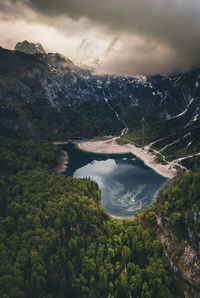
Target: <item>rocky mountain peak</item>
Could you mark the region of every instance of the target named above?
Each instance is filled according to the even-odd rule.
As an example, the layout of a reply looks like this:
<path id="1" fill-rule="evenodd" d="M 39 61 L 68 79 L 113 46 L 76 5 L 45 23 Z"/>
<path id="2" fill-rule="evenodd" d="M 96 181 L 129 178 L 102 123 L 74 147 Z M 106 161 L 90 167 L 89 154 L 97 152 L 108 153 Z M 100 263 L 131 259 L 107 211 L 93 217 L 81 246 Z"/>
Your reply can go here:
<path id="1" fill-rule="evenodd" d="M 28 54 L 44 54 L 46 53 L 41 44 L 37 42 L 38 43 L 32 43 L 28 41 L 24 40 L 26 41 L 20 42 L 18 42 L 15 47 L 16 52 L 17 51 L 24 52 Z"/>

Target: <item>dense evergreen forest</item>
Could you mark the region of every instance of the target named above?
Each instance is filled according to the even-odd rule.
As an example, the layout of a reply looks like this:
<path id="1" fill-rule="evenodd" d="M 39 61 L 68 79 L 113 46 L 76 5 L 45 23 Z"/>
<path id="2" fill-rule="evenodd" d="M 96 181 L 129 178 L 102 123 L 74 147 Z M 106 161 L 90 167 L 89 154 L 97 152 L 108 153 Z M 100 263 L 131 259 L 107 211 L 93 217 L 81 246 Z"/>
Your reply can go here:
<path id="1" fill-rule="evenodd" d="M 0 296 L 5 298 L 12 297 L 139 297 L 174 297 L 175 291 L 172 278 L 167 267 L 162 259 L 162 244 L 154 237 L 155 223 L 155 213 L 151 212 L 131 220 L 120 221 L 110 218 L 104 210 L 99 206 L 100 192 L 97 184 L 87 179 L 76 179 L 51 173 L 51 169 L 55 166 L 59 151 L 57 147 L 48 143 L 31 140 L 18 140 L 2 137 L 1 141 L 0 168 L 1 173 L 0 190 L 1 209 L 0 230 L 1 239 L 0 244 Z"/>
<path id="2" fill-rule="evenodd" d="M 180 266 L 185 243 L 188 238 L 187 226 L 196 233 L 200 232 L 198 216 L 200 210 L 199 199 L 199 192 L 200 172 L 197 168 L 183 174 L 161 192 L 153 206 L 142 212 L 131 220 L 119 220 L 111 218 L 99 204 L 101 194 L 97 184 L 89 179 L 78 179 L 54 174 L 52 170 L 56 166 L 60 151 L 58 147 L 47 142 L 31 139 L 17 139 L 5 137 L 0 137 L 0 238 L 0 297 L 6 298 L 47 297 L 136 297 L 140 298 L 169 297 L 183 297 L 166 262 L 164 247 L 160 242 L 163 238 L 163 234 L 171 246 L 168 252 L 174 265 Z M 162 225 L 157 223 L 162 217 Z M 198 277 L 198 270 L 193 272 Z M 195 287 L 198 288 L 198 278 Z"/>

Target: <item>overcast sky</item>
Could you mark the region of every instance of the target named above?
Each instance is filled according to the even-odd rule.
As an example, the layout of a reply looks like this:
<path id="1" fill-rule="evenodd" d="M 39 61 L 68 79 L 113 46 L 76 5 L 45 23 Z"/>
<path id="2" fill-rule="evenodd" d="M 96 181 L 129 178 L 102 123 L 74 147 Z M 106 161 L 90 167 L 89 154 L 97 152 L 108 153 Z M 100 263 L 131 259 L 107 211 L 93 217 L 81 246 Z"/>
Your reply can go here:
<path id="1" fill-rule="evenodd" d="M 0 45 L 7 48 L 12 49 L 17 41 L 28 40 L 34 42 L 39 41 L 48 52 L 60 52 L 77 63 L 90 64 L 99 59 L 102 63 L 96 67 L 96 73 L 128 74 L 152 74 L 186 70 L 200 64 L 200 0 L 194 0 L 0 0 Z"/>

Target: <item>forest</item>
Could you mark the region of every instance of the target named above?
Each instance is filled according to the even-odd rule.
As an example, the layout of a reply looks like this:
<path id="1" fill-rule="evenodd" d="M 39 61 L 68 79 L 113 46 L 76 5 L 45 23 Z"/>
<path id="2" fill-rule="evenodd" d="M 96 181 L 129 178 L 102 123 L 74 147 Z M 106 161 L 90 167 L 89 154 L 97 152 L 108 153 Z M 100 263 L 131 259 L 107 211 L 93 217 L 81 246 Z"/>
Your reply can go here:
<path id="1" fill-rule="evenodd" d="M 100 191 L 96 183 L 88 179 L 76 179 L 62 175 L 53 174 L 51 170 L 55 167 L 59 154 L 59 148 L 47 142 L 30 139 L 17 139 L 5 137 L 1 137 L 0 158 L 0 238 L 0 294 L 1 298 L 46 297 L 50 298 L 57 297 L 140 297 L 144 298 L 157 297 L 176 297 L 176 289 L 173 277 L 163 259 L 163 249 L 161 243 L 156 237 L 156 212 L 148 210 L 130 220 L 124 220 L 120 221 L 109 217 L 99 204 L 100 198 Z"/>

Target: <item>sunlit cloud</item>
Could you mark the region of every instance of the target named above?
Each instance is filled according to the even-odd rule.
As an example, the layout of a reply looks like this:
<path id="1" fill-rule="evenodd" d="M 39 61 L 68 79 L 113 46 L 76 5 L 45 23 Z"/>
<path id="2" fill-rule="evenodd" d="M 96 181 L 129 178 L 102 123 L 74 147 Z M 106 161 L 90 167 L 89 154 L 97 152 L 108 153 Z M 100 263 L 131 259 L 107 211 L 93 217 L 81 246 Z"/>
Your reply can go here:
<path id="1" fill-rule="evenodd" d="M 97 67 L 96 72 L 101 73 L 132 74 L 144 74 L 159 73 L 185 70 L 200 64 L 200 2 L 196 0 L 191 1 L 185 0 L 108 0 L 97 1 L 93 0 L 56 0 L 1 0 L 0 7 L 0 42 L 2 46 L 12 48 L 16 42 L 26 39 L 35 42 L 41 42 L 47 51 L 60 52 L 78 63 L 87 64 L 92 64 L 95 59 L 100 61 L 101 65 Z"/>

